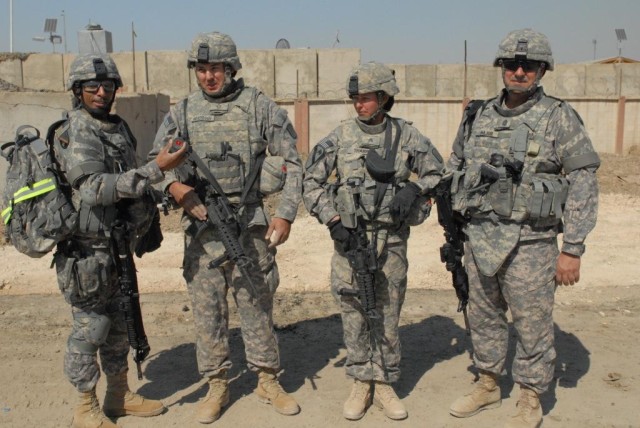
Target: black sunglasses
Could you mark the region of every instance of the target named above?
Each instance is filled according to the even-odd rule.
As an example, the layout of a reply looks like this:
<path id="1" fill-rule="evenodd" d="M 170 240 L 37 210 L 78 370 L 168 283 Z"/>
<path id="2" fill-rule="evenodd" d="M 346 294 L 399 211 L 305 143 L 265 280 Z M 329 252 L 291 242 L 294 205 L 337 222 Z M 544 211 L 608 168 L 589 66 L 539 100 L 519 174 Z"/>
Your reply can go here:
<path id="1" fill-rule="evenodd" d="M 503 67 L 508 70 L 514 72 L 518 70 L 518 68 L 522 68 L 524 72 L 528 72 L 537 71 L 540 67 L 541 62 L 537 61 L 510 60 L 503 60 L 502 63 Z"/>
<path id="2" fill-rule="evenodd" d="M 81 83 L 82 89 L 90 93 L 97 93 L 101 86 L 105 92 L 109 93 L 113 93 L 116 89 L 116 85 L 115 81 L 111 80 L 104 80 L 100 81 L 95 80 L 87 81 Z"/>

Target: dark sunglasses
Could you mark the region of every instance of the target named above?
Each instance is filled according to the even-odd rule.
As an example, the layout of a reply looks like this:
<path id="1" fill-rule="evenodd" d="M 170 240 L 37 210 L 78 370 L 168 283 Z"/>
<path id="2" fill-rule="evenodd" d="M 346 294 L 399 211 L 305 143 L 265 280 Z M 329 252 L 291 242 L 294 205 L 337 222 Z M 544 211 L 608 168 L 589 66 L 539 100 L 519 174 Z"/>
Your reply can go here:
<path id="1" fill-rule="evenodd" d="M 518 70 L 518 68 L 522 68 L 524 72 L 530 72 L 538 70 L 540 66 L 540 62 L 538 61 L 509 60 L 503 60 L 502 63 L 503 67 L 508 70 L 514 72 Z"/>
<path id="2" fill-rule="evenodd" d="M 105 92 L 109 93 L 113 93 L 116 89 L 116 85 L 115 81 L 111 80 L 104 80 L 100 81 L 93 80 L 89 81 L 86 81 L 81 84 L 83 90 L 90 93 L 97 93 L 101 86 Z"/>

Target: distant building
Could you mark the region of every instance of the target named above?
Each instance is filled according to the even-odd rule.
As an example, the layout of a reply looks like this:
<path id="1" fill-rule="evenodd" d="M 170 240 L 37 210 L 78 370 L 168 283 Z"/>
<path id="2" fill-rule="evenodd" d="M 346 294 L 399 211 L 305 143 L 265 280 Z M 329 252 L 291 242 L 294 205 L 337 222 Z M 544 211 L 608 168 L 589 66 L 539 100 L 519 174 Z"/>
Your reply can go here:
<path id="1" fill-rule="evenodd" d="M 78 50 L 80 54 L 101 53 L 113 53 L 112 36 L 111 32 L 105 30 L 98 24 L 91 23 L 85 27 L 85 30 L 78 32 Z"/>

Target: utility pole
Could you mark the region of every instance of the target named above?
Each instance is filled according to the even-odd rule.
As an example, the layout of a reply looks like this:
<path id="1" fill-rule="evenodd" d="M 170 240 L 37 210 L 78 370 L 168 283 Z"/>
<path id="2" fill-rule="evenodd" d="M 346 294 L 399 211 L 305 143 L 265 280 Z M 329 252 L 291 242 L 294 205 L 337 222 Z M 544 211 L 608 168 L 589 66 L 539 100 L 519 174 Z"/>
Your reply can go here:
<path id="1" fill-rule="evenodd" d="M 132 51 L 132 63 L 133 85 L 133 92 L 136 93 L 137 91 L 136 76 L 135 49 L 135 39 L 137 35 L 134 28 L 134 23 L 132 20 L 131 27 Z"/>
<path id="2" fill-rule="evenodd" d="M 66 19 L 65 12 L 63 9 L 61 15 L 63 22 L 63 34 L 64 48 L 64 52 L 65 54 L 68 53 L 67 46 L 67 42 L 66 23 Z"/>
<path id="3" fill-rule="evenodd" d="M 10 51 L 12 54 L 13 50 L 13 0 L 9 0 L 9 25 L 10 29 L 9 32 L 10 32 L 9 36 L 10 44 Z"/>

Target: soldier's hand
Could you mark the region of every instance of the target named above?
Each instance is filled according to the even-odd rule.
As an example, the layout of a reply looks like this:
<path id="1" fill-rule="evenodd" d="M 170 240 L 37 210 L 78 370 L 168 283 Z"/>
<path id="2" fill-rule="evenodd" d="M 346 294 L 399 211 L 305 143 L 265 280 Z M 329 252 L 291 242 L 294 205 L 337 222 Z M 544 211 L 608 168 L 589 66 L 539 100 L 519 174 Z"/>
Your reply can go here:
<path id="1" fill-rule="evenodd" d="M 265 235 L 265 239 L 270 240 L 269 248 L 271 248 L 282 244 L 287 241 L 290 233 L 291 222 L 287 220 L 282 218 L 274 217 L 271 222 Z"/>
<path id="2" fill-rule="evenodd" d="M 328 226 L 330 233 L 331 238 L 339 245 L 345 253 L 357 247 L 357 241 L 353 233 L 343 225 L 338 215 L 329 222 Z"/>
<path id="3" fill-rule="evenodd" d="M 393 198 L 389 206 L 390 213 L 394 222 L 399 223 L 403 222 L 407 217 L 414 201 L 420 192 L 420 188 L 416 184 L 409 182 L 406 186 L 399 190 Z"/>
<path id="4" fill-rule="evenodd" d="M 199 220 L 204 221 L 207 219 L 207 212 L 206 208 L 192 187 L 182 183 L 174 182 L 169 187 L 169 192 L 175 200 L 185 211 L 189 215 Z"/>
<path id="5" fill-rule="evenodd" d="M 176 152 L 170 153 L 170 150 L 173 144 L 173 139 L 169 139 L 167 143 L 160 151 L 155 159 L 161 171 L 165 171 L 170 170 L 180 165 L 186 159 L 187 151 L 187 144 L 183 144 Z"/>
<path id="6" fill-rule="evenodd" d="M 573 285 L 579 282 L 580 276 L 580 257 L 566 253 L 561 252 L 557 260 L 556 275 L 556 285 Z"/>

